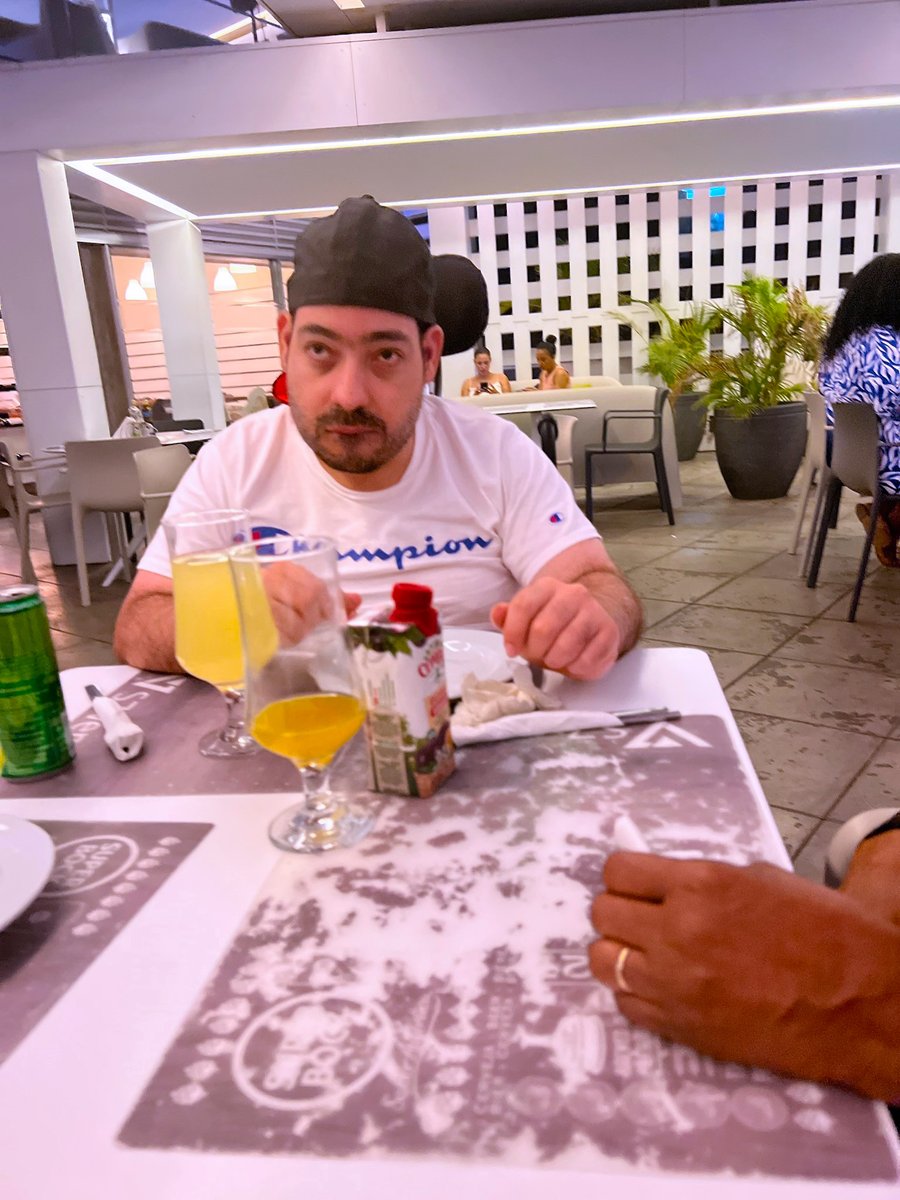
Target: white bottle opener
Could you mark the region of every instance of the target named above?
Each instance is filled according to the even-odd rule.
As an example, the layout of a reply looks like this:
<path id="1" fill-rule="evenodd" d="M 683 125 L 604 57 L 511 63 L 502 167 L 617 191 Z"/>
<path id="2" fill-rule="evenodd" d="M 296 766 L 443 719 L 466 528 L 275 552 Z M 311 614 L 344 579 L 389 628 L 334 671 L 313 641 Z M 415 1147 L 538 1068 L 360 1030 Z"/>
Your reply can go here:
<path id="1" fill-rule="evenodd" d="M 135 723 L 115 700 L 106 696 L 94 685 L 87 685 L 86 690 L 91 700 L 93 709 L 103 725 L 105 743 L 118 761 L 124 762 L 135 758 L 142 750 L 144 737 L 143 730 Z"/>

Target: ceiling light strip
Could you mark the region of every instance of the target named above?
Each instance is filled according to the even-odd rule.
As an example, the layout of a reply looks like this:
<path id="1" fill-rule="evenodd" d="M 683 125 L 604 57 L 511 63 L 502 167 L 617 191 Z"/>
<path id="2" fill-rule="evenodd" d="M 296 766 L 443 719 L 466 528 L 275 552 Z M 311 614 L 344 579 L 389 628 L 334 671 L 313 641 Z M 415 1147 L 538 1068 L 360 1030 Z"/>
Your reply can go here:
<path id="1" fill-rule="evenodd" d="M 401 209 L 420 207 L 475 204 L 559 197 L 660 190 L 685 187 L 802 178 L 891 172 L 900 170 L 900 162 L 882 164 L 864 164 L 834 168 L 807 168 L 800 170 L 698 178 L 694 176 L 671 180 L 603 185 L 586 185 L 575 187 L 452 196 L 386 200 L 382 202 L 386 207 Z M 199 221 L 258 219 L 266 217 L 312 217 L 330 214 L 335 211 L 335 204 L 331 206 L 207 214 L 194 218 Z"/>
<path id="2" fill-rule="evenodd" d="M 197 219 L 194 214 L 155 194 L 137 185 L 116 176 L 91 163 L 79 162 L 70 162 L 66 165 L 116 189 L 162 209 L 174 216 L 193 220 Z"/>
<path id="3" fill-rule="evenodd" d="M 362 138 L 255 146 L 221 147 L 187 151 L 69 161 L 70 165 L 82 170 L 87 166 L 119 166 L 223 158 L 302 153 L 516 137 L 647 127 L 763 117 L 896 108 L 900 106 L 900 95 L 892 94 L 882 96 L 847 98 L 742 108 L 681 113 L 676 112 L 562 123 L 414 134 L 379 138 Z"/>

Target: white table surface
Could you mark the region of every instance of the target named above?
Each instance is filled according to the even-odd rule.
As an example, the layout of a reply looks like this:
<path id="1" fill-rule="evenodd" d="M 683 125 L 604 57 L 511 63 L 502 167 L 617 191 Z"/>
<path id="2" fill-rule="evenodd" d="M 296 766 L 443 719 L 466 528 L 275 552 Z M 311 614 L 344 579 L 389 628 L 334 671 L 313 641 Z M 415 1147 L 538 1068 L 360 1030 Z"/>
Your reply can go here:
<path id="1" fill-rule="evenodd" d="M 876 1200 L 897 1195 L 896 1185 L 825 1184 L 702 1176 L 538 1170 L 411 1160 L 383 1162 L 130 1149 L 114 1140 L 280 856 L 265 836 L 269 820 L 287 805 L 283 795 L 38 799 L 32 796 L 2 800 L 3 811 L 31 819 L 214 821 L 215 827 L 166 883 L 37 1024 L 0 1069 L 0 1196 L 5 1200 L 267 1200 L 395 1200 L 399 1197 L 458 1200 L 461 1191 L 477 1200 L 691 1200 Z M 635 650 L 596 685 L 564 684 L 564 693 L 577 694 L 577 706 L 619 709 L 668 705 L 683 713 L 719 715 L 730 731 L 770 837 L 771 859 L 785 866 L 789 861 L 707 654 L 693 649 L 660 648 Z M 71 716 L 88 706 L 83 685 L 92 681 L 110 692 L 133 674 L 128 667 L 86 667 L 63 672 L 63 687 Z"/>
<path id="2" fill-rule="evenodd" d="M 507 402 L 481 406 L 485 411 L 498 415 L 507 415 L 531 413 L 537 414 L 576 409 L 591 409 L 597 407 L 595 402 L 588 398 L 573 398 L 546 400 L 537 399 L 528 401 Z"/>
<path id="3" fill-rule="evenodd" d="M 207 441 L 220 431 L 212 429 L 196 429 L 194 430 L 181 430 L 161 431 L 153 434 L 159 441 L 161 445 L 167 445 L 182 444 Z M 59 444 L 45 447 L 40 454 L 58 456 L 65 456 L 65 445 Z"/>

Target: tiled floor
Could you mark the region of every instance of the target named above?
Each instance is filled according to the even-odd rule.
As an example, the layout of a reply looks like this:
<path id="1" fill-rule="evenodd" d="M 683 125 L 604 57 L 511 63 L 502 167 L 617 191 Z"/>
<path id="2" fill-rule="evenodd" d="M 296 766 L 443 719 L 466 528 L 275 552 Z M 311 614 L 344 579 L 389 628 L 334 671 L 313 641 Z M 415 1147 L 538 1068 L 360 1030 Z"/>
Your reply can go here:
<path id="1" fill-rule="evenodd" d="M 818 589 L 809 591 L 797 574 L 798 559 L 786 553 L 797 501 L 737 502 L 727 494 L 712 453 L 703 453 L 681 469 L 685 506 L 670 529 L 648 490 L 634 486 L 603 491 L 597 521 L 612 554 L 645 602 L 647 645 L 698 645 L 710 654 L 797 869 L 812 878 L 820 879 L 824 851 L 838 822 L 867 807 L 896 802 L 896 780 L 900 762 L 900 572 L 872 566 L 855 626 L 845 620 L 862 544 L 862 532 L 848 501 L 836 531 L 830 533 Z M 33 556 L 50 616 L 61 667 L 113 662 L 112 627 L 126 585 L 119 583 L 101 593 L 102 567 L 91 571 L 95 603 L 85 610 L 79 603 L 73 568 L 52 568 L 34 521 L 36 548 Z M 0 520 L 0 585 L 17 579 L 18 554 L 9 520 Z"/>

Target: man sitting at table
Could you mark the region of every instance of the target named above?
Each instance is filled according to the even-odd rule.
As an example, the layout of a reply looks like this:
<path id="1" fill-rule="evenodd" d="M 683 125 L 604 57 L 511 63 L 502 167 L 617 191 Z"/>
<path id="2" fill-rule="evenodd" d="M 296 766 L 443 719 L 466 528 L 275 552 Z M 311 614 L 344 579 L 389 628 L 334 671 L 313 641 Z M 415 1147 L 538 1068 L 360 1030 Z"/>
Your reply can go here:
<path id="1" fill-rule="evenodd" d="M 900 811 L 876 810 L 853 817 L 834 837 L 828 857 L 828 882 L 841 886 L 835 891 L 764 863 L 741 867 L 723 863 L 677 860 L 650 854 L 619 852 L 610 856 L 605 867 L 606 891 L 594 901 L 592 920 L 601 937 L 590 948 L 591 969 L 602 982 L 615 989 L 619 1010 L 631 1020 L 672 1041 L 685 1043 L 703 1054 L 810 1080 L 846 1086 L 870 1097 L 900 1104 Z M 900 1109 L 892 1112 L 900 1129 Z"/>
<path id="2" fill-rule="evenodd" d="M 287 380 L 289 406 L 245 417 L 212 440 L 184 477 L 170 503 L 168 515 L 214 508 L 246 508 L 256 538 L 281 532 L 328 534 L 336 540 L 348 608 L 388 602 L 393 584 L 402 578 L 431 586 L 444 624 L 501 628 L 508 653 L 585 680 L 599 677 L 635 643 L 642 623 L 639 602 L 610 559 L 597 532 L 579 511 L 569 488 L 545 455 L 510 423 L 476 409 L 422 394 L 439 367 L 444 335 L 434 318 L 434 270 L 430 251 L 414 226 L 401 215 L 367 197 L 345 200 L 332 216 L 311 222 L 297 239 L 294 273 L 288 285 L 289 311 L 278 316 L 280 353 Z M 115 647 L 122 660 L 145 669 L 176 671 L 171 566 L 161 529 L 148 548 L 116 624 Z M 301 589 L 293 601 L 301 609 Z"/>

